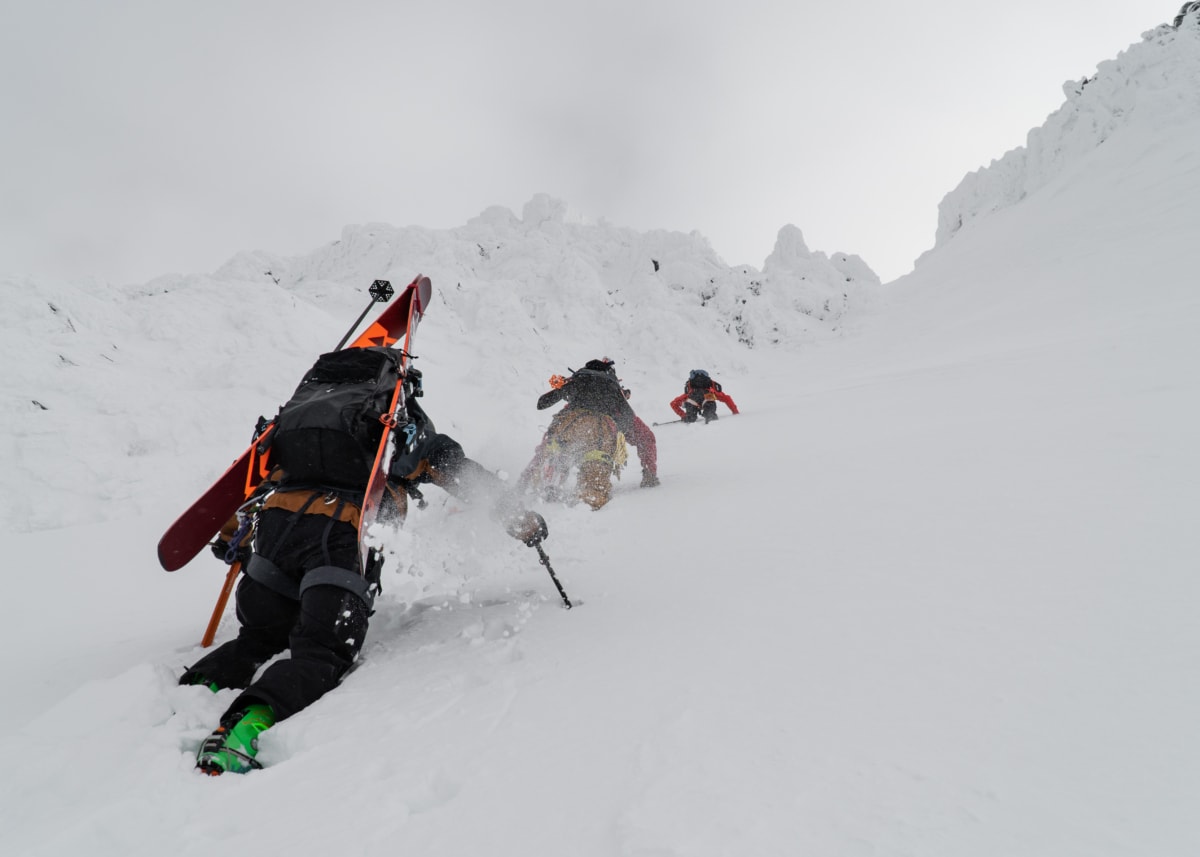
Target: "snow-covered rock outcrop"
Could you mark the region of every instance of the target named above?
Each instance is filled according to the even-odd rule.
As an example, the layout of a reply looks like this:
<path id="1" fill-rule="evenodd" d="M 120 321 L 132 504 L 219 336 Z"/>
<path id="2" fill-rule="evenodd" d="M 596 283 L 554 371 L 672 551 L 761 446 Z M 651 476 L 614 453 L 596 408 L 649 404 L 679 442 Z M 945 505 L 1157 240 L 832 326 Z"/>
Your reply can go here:
<path id="1" fill-rule="evenodd" d="M 1141 42 L 1132 45 L 1114 59 L 1100 63 L 1094 76 L 1063 84 L 1066 102 L 1039 127 L 1028 132 L 1026 145 L 1010 151 L 987 167 L 971 173 L 940 202 L 935 248 L 941 246 L 974 220 L 1015 204 L 1037 191 L 1131 123 L 1155 123 L 1164 127 L 1200 112 L 1200 4 L 1189 3 L 1181 10 L 1177 26 L 1166 24 L 1144 34 Z"/>

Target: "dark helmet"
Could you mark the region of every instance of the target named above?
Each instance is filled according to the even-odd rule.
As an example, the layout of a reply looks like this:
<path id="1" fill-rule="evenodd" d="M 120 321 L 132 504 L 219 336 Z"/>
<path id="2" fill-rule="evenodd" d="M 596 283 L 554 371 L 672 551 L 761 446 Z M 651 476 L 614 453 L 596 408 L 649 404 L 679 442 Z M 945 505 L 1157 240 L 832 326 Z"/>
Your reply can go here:
<path id="1" fill-rule="evenodd" d="M 689 381 L 698 379 L 699 378 L 709 379 L 710 377 L 708 371 L 701 369 L 692 369 L 689 375 Z"/>
<path id="2" fill-rule="evenodd" d="M 611 373 L 615 375 L 615 363 L 610 358 L 604 357 L 604 358 L 589 360 L 583 368 L 591 370 Z"/>

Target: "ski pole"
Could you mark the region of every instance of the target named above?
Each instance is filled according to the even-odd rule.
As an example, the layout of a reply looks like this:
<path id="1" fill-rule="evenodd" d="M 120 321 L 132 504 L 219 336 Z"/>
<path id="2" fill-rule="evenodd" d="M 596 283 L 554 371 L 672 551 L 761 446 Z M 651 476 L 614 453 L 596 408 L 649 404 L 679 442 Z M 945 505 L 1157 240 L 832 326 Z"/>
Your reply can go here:
<path id="1" fill-rule="evenodd" d="M 564 603 L 566 609 L 571 609 L 573 605 L 569 599 L 562 585 L 556 575 L 550 563 L 549 558 L 542 547 L 540 542 L 536 542 L 533 546 L 536 550 L 540 558 L 540 562 L 547 568 L 548 572 Z"/>
<path id="2" fill-rule="evenodd" d="M 374 281 L 369 290 L 371 301 L 356 320 L 334 350 L 339 352 L 358 326 L 376 303 L 386 303 L 393 295 L 393 289 L 389 281 L 380 279 Z"/>
<path id="3" fill-rule="evenodd" d="M 209 647 L 212 643 L 238 574 L 243 563 L 236 557 L 242 542 L 251 529 L 252 519 L 245 510 L 258 500 L 256 496 L 238 509 L 237 514 L 240 522 L 238 530 L 230 537 L 228 549 L 224 559 L 230 566 L 207 627 L 200 643 L 203 648 Z"/>
<path id="4" fill-rule="evenodd" d="M 679 419 L 662 422 L 655 422 L 651 424 L 656 427 L 676 423 L 683 422 L 683 418 L 679 418 Z"/>
<path id="5" fill-rule="evenodd" d="M 230 566 L 210 620 L 202 638 L 201 645 L 204 649 L 212 645 L 218 626 L 225 610 L 230 595 L 233 589 L 235 581 L 241 569 L 242 564 L 240 560 L 235 562 Z"/>

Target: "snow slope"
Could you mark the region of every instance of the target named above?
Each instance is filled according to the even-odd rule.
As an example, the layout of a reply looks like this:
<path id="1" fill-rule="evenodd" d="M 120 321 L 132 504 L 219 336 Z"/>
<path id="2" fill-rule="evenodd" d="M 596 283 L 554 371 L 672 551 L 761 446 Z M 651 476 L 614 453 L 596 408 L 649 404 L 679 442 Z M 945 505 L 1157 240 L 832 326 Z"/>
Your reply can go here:
<path id="1" fill-rule="evenodd" d="M 1188 855 L 1200 852 L 1195 813 L 1200 632 L 1196 628 L 1200 316 L 1193 228 L 1200 211 L 1200 111 L 1187 107 L 1200 32 L 1191 24 L 1142 44 L 1171 58 L 1130 76 L 1133 90 L 1181 94 L 1144 101 L 1129 119 L 1018 201 L 979 198 L 976 216 L 880 297 L 864 270 L 837 304 L 839 254 L 817 256 L 783 233 L 778 259 L 788 271 L 819 267 L 825 279 L 795 273 L 796 291 L 752 285 L 773 272 L 714 270 L 696 239 L 489 212 L 454 235 L 366 226 L 302 260 L 234 259 L 232 272 L 149 284 L 141 292 L 21 283 L 4 297 L 27 301 L 5 352 L 39 383 L 36 395 L 5 379 L 7 442 L 21 460 L 7 481 L 8 620 L 0 631 L 7 698 L 0 778 L 0 853 L 17 855 L 275 853 L 578 855 Z M 564 611 L 534 554 L 440 493 L 387 542 L 393 553 L 361 666 L 337 690 L 263 736 L 263 772 L 210 779 L 192 772 L 193 752 L 231 696 L 173 684 L 196 647 L 222 568 L 206 556 L 171 576 L 156 569 L 152 548 L 163 525 L 242 447 L 247 429 L 359 307 L 345 286 L 414 268 L 432 276 L 438 295 L 419 336 L 431 415 L 485 465 L 514 472 L 526 461 L 549 415 L 532 410 L 547 375 L 602 352 L 616 357 L 642 417 L 659 420 L 689 367 L 710 367 L 745 412 L 710 425 L 658 428 L 663 487 L 642 491 L 628 478 L 602 512 L 548 506 L 548 552 L 578 609 Z M 753 321 L 754 348 L 739 340 L 737 312 Z M 270 306 L 287 306 L 287 325 L 260 323 Z"/>

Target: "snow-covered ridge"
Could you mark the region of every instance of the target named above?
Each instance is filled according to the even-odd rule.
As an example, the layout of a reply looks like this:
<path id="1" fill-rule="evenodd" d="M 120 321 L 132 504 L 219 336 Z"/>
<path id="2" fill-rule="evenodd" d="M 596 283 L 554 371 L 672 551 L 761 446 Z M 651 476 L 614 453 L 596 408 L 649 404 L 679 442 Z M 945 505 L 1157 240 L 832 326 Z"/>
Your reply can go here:
<path id="1" fill-rule="evenodd" d="M 642 402 L 672 396 L 680 372 L 694 365 L 730 370 L 730 354 L 777 346 L 796 348 L 836 335 L 876 298 L 880 279 L 856 255 L 809 252 L 797 227 L 785 226 L 763 270 L 726 267 L 701 234 L 635 230 L 570 218 L 565 204 L 542 194 L 527 203 L 520 218 L 505 208 L 491 208 L 461 227 L 443 230 L 375 224 L 346 227 L 341 239 L 302 257 L 283 258 L 264 253 L 241 253 L 211 275 L 170 275 L 133 287 L 91 281 L 53 284 L 0 277 L 0 355 L 14 371 L 0 379 L 0 427 L 11 474 L 31 490 L 6 496 L 0 508 L 3 529 L 26 531 L 108 520 L 157 508 L 146 483 L 174 483 L 176 500 L 212 480 L 229 461 L 203 451 L 214 446 L 232 457 L 243 446 L 255 416 L 278 406 L 315 355 L 330 348 L 366 304 L 366 287 L 380 277 L 402 287 L 418 272 L 432 277 L 436 296 L 420 336 L 423 366 L 436 369 L 429 386 L 487 405 L 489 416 L 520 427 L 548 375 L 602 354 L 613 356 Z M 524 455 L 539 436 L 534 425 L 502 432 Z M 452 363 L 472 367 L 446 378 Z"/>
<path id="2" fill-rule="evenodd" d="M 1194 115 L 1200 107 L 1200 7 L 1192 3 L 1181 15 L 1177 28 L 1167 23 L 1142 35 L 1142 42 L 1133 44 L 1114 59 L 1100 63 L 1092 77 L 1067 82 L 1062 86 L 1067 101 L 1040 126 L 1028 132 L 1026 146 L 1013 149 L 987 167 L 969 174 L 940 203 L 935 247 L 941 247 L 970 222 L 1013 205 L 1040 189 L 1124 127 L 1137 122 L 1168 125 L 1182 115 Z"/>
<path id="3" fill-rule="evenodd" d="M 730 335 L 748 347 L 803 344 L 839 327 L 844 314 L 871 305 L 880 279 L 859 256 L 810 252 L 796 226 L 784 226 L 762 272 L 747 266 L 728 268 L 701 234 L 655 230 L 643 233 L 602 222 L 589 224 L 570 216 L 565 202 L 539 193 L 524 206 L 521 218 L 505 207 L 491 207 L 462 227 L 442 230 L 374 224 L 346 226 L 341 239 L 302 257 L 283 259 L 242 253 L 214 276 L 252 281 L 267 275 L 288 288 L 320 298 L 335 284 L 360 283 L 386 272 L 420 270 L 455 289 L 444 293 L 451 312 L 473 322 L 497 303 L 511 303 L 531 328 L 541 332 L 575 328 L 581 319 L 602 330 L 624 330 L 653 323 L 660 331 L 676 326 L 671 319 L 681 315 L 696 322 L 706 333 Z"/>

